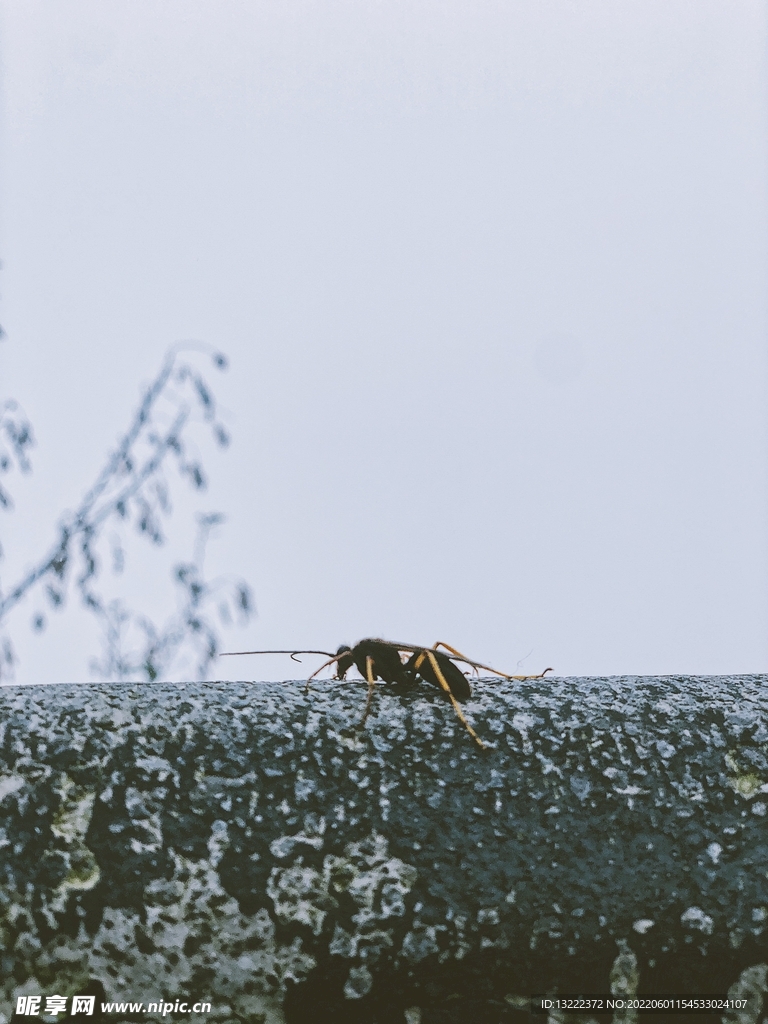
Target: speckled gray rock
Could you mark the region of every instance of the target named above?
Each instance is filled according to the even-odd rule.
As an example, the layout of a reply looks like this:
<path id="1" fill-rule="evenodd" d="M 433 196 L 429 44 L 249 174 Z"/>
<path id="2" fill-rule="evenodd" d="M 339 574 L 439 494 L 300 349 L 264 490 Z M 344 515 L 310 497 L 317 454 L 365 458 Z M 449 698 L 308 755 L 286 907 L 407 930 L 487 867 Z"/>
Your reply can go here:
<path id="1" fill-rule="evenodd" d="M 58 686 L 0 689 L 0 1022 L 8 1021 L 18 994 L 70 994 L 99 981 L 111 1001 L 210 1000 L 214 1009 L 204 1020 L 278 1023 L 317 1020 L 319 1007 L 339 1024 L 347 1022 L 496 1022 L 529 1019 L 522 1007 L 533 992 L 748 992 L 751 1001 L 744 1021 L 760 1021 L 768 958 L 768 685 L 766 677 L 621 679 L 547 679 L 516 684 L 480 681 L 464 710 L 491 749 L 479 751 L 445 702 L 426 688 L 402 695 L 380 688 L 366 729 L 355 729 L 365 700 L 365 685 L 321 683 L 306 697 L 300 684 L 251 683 Z M 119 1020 L 156 1019 L 126 1012 Z"/>

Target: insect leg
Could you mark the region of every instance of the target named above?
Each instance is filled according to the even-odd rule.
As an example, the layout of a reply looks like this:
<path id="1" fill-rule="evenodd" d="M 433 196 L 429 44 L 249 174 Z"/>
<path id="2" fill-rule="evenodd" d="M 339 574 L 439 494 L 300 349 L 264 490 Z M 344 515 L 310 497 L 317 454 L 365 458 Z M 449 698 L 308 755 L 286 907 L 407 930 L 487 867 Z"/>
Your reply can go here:
<path id="1" fill-rule="evenodd" d="M 512 680 L 523 680 L 521 681 L 529 680 L 542 679 L 549 672 L 553 671 L 553 668 L 549 667 L 540 673 L 533 675 L 519 675 L 505 676 L 503 677 Z M 484 665 L 479 667 L 485 667 Z"/>
<path id="2" fill-rule="evenodd" d="M 366 674 L 368 685 L 368 692 L 366 704 L 363 716 L 360 723 L 360 728 L 363 727 L 367 719 L 371 706 L 374 690 L 375 681 L 373 671 L 373 659 L 369 654 L 366 658 Z"/>
<path id="3" fill-rule="evenodd" d="M 305 693 L 308 693 L 311 680 L 315 678 L 322 670 L 339 661 L 340 658 L 344 657 L 344 653 L 338 654 L 332 657 L 318 668 L 308 677 L 305 688 Z"/>
<path id="4" fill-rule="evenodd" d="M 543 678 L 546 673 L 553 670 L 548 668 L 538 675 L 510 675 L 494 669 L 489 666 L 471 660 L 467 658 L 460 652 L 446 643 L 440 641 L 434 644 L 433 649 L 437 650 L 440 646 L 451 652 L 455 657 L 474 668 L 483 669 L 502 678 L 510 680 L 525 680 Z"/>
<path id="5" fill-rule="evenodd" d="M 486 749 L 486 746 L 468 722 L 445 679 L 434 654 L 431 650 L 426 650 L 424 653 L 429 660 L 436 677 L 449 698 L 457 715 L 464 725 L 470 734 L 482 749 Z"/>
<path id="6" fill-rule="evenodd" d="M 528 677 L 515 677 L 499 671 L 481 663 L 470 660 L 459 651 L 453 647 L 443 642 L 439 641 L 433 645 L 433 649 L 436 650 L 441 647 L 451 652 L 454 657 L 469 665 L 474 669 L 483 669 L 493 674 L 506 679 L 520 679 Z"/>

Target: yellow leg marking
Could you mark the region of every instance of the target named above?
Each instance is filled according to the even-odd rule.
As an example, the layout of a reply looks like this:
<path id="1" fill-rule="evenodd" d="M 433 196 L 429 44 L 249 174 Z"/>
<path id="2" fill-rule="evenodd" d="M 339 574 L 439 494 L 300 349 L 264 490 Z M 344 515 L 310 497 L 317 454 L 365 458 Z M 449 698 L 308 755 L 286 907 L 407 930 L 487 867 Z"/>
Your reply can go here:
<path id="1" fill-rule="evenodd" d="M 373 660 L 370 656 L 366 656 L 366 673 L 368 685 L 368 693 L 367 700 L 363 716 L 360 723 L 360 729 L 364 726 L 368 716 L 371 706 L 375 683 L 373 672 Z"/>
<path id="2" fill-rule="evenodd" d="M 447 694 L 457 715 L 464 725 L 470 734 L 482 749 L 486 749 L 486 746 L 466 719 L 458 703 L 454 697 L 443 675 L 433 651 L 426 651 L 425 654 L 431 664 L 439 683 Z M 421 658 L 416 666 L 421 663 Z"/>
<path id="3" fill-rule="evenodd" d="M 433 650 L 436 650 L 441 647 L 452 653 L 455 656 L 471 667 L 474 674 L 476 677 L 478 674 L 477 667 L 485 667 L 469 660 L 459 651 L 453 647 L 443 642 L 438 641 L 433 646 Z"/>
<path id="4" fill-rule="evenodd" d="M 490 672 L 502 678 L 511 679 L 524 679 L 530 677 L 520 676 L 512 676 L 494 669 L 492 667 L 470 660 L 459 651 L 446 643 L 438 641 L 433 648 L 435 650 L 442 647 L 449 651 L 455 656 L 474 668 L 479 668 Z"/>
<path id="5" fill-rule="evenodd" d="M 433 650 L 436 650 L 440 647 L 444 648 L 449 651 L 456 656 L 466 661 L 465 657 L 458 650 L 451 646 L 443 642 L 439 641 L 433 645 Z"/>

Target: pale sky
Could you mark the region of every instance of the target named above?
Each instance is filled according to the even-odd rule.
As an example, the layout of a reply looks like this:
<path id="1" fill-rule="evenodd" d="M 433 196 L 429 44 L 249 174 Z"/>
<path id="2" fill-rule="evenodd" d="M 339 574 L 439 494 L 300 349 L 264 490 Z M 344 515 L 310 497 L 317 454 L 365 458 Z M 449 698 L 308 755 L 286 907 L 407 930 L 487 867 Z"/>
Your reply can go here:
<path id="1" fill-rule="evenodd" d="M 9 336 L 0 348 L 0 397 L 17 397 L 36 427 L 33 476 L 9 479 L 17 511 L 0 515 L 5 588 L 51 544 L 58 515 L 75 504 L 93 479 L 171 343 L 195 337 L 224 350 L 232 363 L 226 377 L 209 372 L 234 438 L 228 453 L 205 452 L 212 485 L 200 503 L 179 488 L 170 530 L 186 553 L 192 509 L 220 509 L 229 518 L 208 549 L 210 571 L 240 573 L 252 584 L 258 612 L 247 628 L 223 633 L 223 647 L 335 647 L 372 635 L 428 645 L 440 639 L 500 668 L 575 674 L 766 672 L 768 668 L 768 400 L 766 8 L 759 0 L 455 0 L 394 2 L 137 0 L 2 3 L 2 322 Z M 27 626 L 39 602 L 27 601 L 11 620 L 20 682 L 87 681 L 99 638 L 76 604 L 38 637 Z M 170 598 L 165 563 L 140 547 L 129 554 L 126 597 L 161 614 Z M 220 678 L 276 678 L 298 674 L 286 659 L 224 661 Z"/>

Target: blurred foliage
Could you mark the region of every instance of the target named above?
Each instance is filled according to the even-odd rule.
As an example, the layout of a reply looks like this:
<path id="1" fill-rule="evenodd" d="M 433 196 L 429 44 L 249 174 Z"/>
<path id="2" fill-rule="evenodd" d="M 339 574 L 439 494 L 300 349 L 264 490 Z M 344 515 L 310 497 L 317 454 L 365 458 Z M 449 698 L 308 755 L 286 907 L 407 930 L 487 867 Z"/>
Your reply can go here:
<path id="1" fill-rule="evenodd" d="M 193 423 L 203 423 L 220 449 L 229 445 L 229 435 L 217 417 L 215 397 L 209 385 L 189 357 L 193 351 L 207 352 L 217 370 L 226 370 L 227 358 L 200 345 L 177 345 L 170 349 L 158 374 L 145 391 L 129 427 L 76 510 L 61 517 L 53 546 L 12 587 L 0 589 L 0 630 L 5 626 L 9 614 L 26 596 L 35 594 L 55 612 L 65 609 L 70 592 L 77 592 L 84 607 L 102 623 L 103 648 L 101 657 L 90 662 L 92 669 L 101 679 L 148 680 L 163 678 L 180 658 L 194 657 L 198 678 L 205 678 L 219 648 L 217 626 L 248 618 L 253 610 L 251 591 L 245 580 L 232 577 L 206 578 L 203 567 L 206 543 L 211 530 L 225 519 L 217 512 L 197 516 L 197 533 L 191 560 L 172 566 L 172 577 L 176 595 L 176 609 L 160 625 L 118 599 L 107 600 L 103 587 L 103 565 L 97 549 L 108 524 L 130 525 L 154 547 L 165 543 L 164 522 L 171 516 L 169 473 L 174 471 L 196 491 L 206 490 L 206 472 L 188 435 Z M 29 453 L 35 442 L 31 425 L 18 403 L 9 399 L 0 408 L 0 480 L 14 468 L 23 473 L 31 472 Z M 16 658 L 9 634 L 0 631 L 0 681 L 12 678 Z M 125 555 L 118 533 L 112 535 L 112 572 L 117 575 L 126 570 Z M 46 613 L 40 608 L 32 615 L 32 628 L 38 632 L 46 628 Z M 13 510 L 13 498 L 0 481 L 0 509 Z"/>

